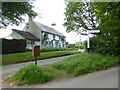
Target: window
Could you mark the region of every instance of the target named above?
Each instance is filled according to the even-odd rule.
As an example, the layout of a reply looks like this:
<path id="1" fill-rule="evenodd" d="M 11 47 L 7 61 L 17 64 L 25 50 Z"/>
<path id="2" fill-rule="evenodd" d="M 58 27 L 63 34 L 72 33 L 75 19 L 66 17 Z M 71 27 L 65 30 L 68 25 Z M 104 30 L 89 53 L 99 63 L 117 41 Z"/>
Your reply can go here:
<path id="1" fill-rule="evenodd" d="M 50 42 L 50 47 L 53 47 L 53 41 Z"/>
<path id="2" fill-rule="evenodd" d="M 53 39 L 55 39 L 55 35 L 53 35 Z"/>
<path id="3" fill-rule="evenodd" d="M 59 43 L 59 47 L 61 47 L 61 43 Z"/>
<path id="4" fill-rule="evenodd" d="M 45 41 L 44 44 L 46 47 L 49 46 L 49 42 L 47 41 Z"/>
<path id="5" fill-rule="evenodd" d="M 35 41 L 31 40 L 31 48 L 35 43 Z"/>
<path id="6" fill-rule="evenodd" d="M 48 38 L 48 33 L 45 33 L 44 36 L 44 38 Z"/>
<path id="7" fill-rule="evenodd" d="M 58 41 L 55 43 L 57 48 L 58 47 L 60 46 L 58 46 L 59 42 Z"/>

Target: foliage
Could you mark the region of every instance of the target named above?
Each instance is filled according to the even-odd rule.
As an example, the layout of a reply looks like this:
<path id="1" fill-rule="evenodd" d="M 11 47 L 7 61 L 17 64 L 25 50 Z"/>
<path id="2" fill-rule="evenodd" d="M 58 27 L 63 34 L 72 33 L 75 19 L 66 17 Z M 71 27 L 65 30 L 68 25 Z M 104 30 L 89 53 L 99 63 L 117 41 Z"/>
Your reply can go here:
<path id="1" fill-rule="evenodd" d="M 116 39 L 113 40 L 113 37 L 108 37 L 110 36 L 106 37 L 107 36 L 103 37 L 99 38 L 101 37 L 94 37 L 90 39 L 91 44 L 90 45 L 90 51 L 93 52 L 100 53 L 104 54 L 115 55 L 115 56 L 120 54 L 120 40 Z"/>
<path id="2" fill-rule="evenodd" d="M 66 48 L 62 48 L 50 47 L 44 47 L 46 48 L 41 48 L 40 50 L 41 52 L 45 52 L 58 51 L 64 51 L 68 49 Z"/>
<path id="3" fill-rule="evenodd" d="M 83 30 L 88 30 L 95 29 L 98 22 L 95 17 L 95 13 L 93 12 L 94 8 L 95 7 L 91 7 L 91 3 L 89 2 L 67 2 L 67 8 L 66 6 L 65 17 L 66 15 L 64 26 L 66 26 L 67 32 L 75 31 L 76 32 L 80 32 L 81 27 Z"/>
<path id="4" fill-rule="evenodd" d="M 75 44 L 69 44 L 68 48 L 75 48 Z"/>
<path id="5" fill-rule="evenodd" d="M 38 14 L 36 13 L 32 10 L 33 7 L 30 2 L 2 2 L 2 11 L 1 20 L 3 21 L 0 21 L 1 25 L 0 24 L 0 28 L 8 26 L 10 24 L 14 24 L 18 25 L 23 21 L 24 21 L 23 17 L 21 16 L 26 14 L 31 17 L 34 16 L 36 16 Z"/>
<path id="6" fill-rule="evenodd" d="M 71 2 L 67 3 L 66 12 L 65 11 L 66 19 L 65 17 L 66 22 L 64 24 L 67 28 L 67 30 L 68 32 L 73 31 L 80 32 L 81 27 L 85 30 L 97 29 L 101 31 L 101 34 L 99 35 L 95 35 L 97 36 L 95 40 L 95 36 L 92 40 L 91 38 L 91 51 L 95 51 L 96 52 L 105 54 L 106 53 L 112 55 L 119 55 L 119 51 L 120 45 L 119 46 L 120 38 L 120 22 L 119 24 L 120 18 L 120 1 L 118 2 L 87 2 L 83 1 L 85 2 Z M 91 26 L 90 24 L 91 22 Z"/>
<path id="7" fill-rule="evenodd" d="M 97 28 L 101 30 L 101 34 L 96 37 L 92 38 L 90 42 L 91 42 L 91 51 L 92 51 L 105 54 L 106 53 L 112 55 L 119 55 L 120 51 L 120 26 L 119 28 L 120 24 L 119 22 L 120 20 L 120 2 L 107 2 L 102 3 L 98 2 L 100 3 L 94 3 L 92 4 L 96 7 L 97 19 L 99 19 L 101 21 L 98 27 Z"/>
<path id="8" fill-rule="evenodd" d="M 75 47 L 76 47 L 80 49 L 86 48 L 85 47 L 84 41 L 83 43 L 81 42 L 77 42 L 75 43 Z"/>
<path id="9" fill-rule="evenodd" d="M 22 53 L 18 53 L 12 54 L 2 55 L 2 65 L 6 65 L 19 63 L 31 61 L 34 61 L 36 59 L 32 56 L 32 52 L 26 52 Z M 55 51 L 53 52 L 42 52 L 39 54 L 41 55 L 36 58 L 39 60 L 51 58 L 58 57 L 62 56 L 76 54 L 80 52 L 76 51 Z"/>
<path id="10" fill-rule="evenodd" d="M 51 67 L 41 67 L 31 64 L 22 68 L 14 74 L 12 75 L 11 79 L 12 81 L 16 81 L 19 82 L 17 81 L 22 82 L 18 84 L 31 84 L 40 83 L 44 83 L 55 79 L 60 77 L 64 77 L 62 76 L 65 75 L 64 73 L 55 69 Z"/>
<path id="11" fill-rule="evenodd" d="M 14 39 L 12 40 L 2 39 L 2 54 L 6 54 L 15 53 L 19 53 L 17 52 L 21 53 L 19 52 L 25 52 L 26 50 L 26 40 L 18 40 Z"/>
<path id="12" fill-rule="evenodd" d="M 61 41 L 64 42 L 65 41 L 65 37 L 61 37 Z"/>
<path id="13" fill-rule="evenodd" d="M 35 65 L 32 64 L 24 67 L 22 68 L 14 74 L 8 79 L 6 79 L 12 82 L 16 81 L 18 85 L 22 84 L 26 84 L 26 83 L 28 84 L 43 83 L 56 79 L 68 77 L 81 75 L 82 74 L 95 71 L 98 70 L 104 69 L 104 70 L 108 68 L 109 67 L 114 66 L 118 64 L 118 61 L 120 64 L 120 57 L 110 56 L 103 55 L 99 54 L 91 53 L 81 53 L 81 54 L 64 59 L 63 61 L 57 62 L 49 66 L 43 67 L 39 67 Z"/>
<path id="14" fill-rule="evenodd" d="M 86 53 L 81 53 L 81 54 L 67 58 L 62 61 L 54 63 L 53 65 L 52 63 L 52 67 L 56 68 L 56 69 L 65 71 L 69 74 L 70 74 L 74 76 L 78 76 L 78 75 L 91 72 L 103 69 L 105 69 L 111 66 L 118 65 L 118 62 L 120 62 L 120 56 L 119 58 L 117 57 L 111 56 L 107 56 L 99 54 L 91 53 L 92 54 Z"/>

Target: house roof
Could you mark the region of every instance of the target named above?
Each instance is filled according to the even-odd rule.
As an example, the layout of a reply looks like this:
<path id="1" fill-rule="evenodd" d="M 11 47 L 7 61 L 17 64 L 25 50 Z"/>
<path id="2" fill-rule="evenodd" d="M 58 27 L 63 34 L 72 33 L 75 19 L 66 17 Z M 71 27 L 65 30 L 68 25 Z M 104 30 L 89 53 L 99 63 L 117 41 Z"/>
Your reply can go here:
<path id="1" fill-rule="evenodd" d="M 27 39 L 36 40 L 40 40 L 40 39 L 28 32 L 17 30 L 15 29 L 11 29 L 22 36 Z"/>
<path id="2" fill-rule="evenodd" d="M 48 26 L 42 24 L 35 21 L 33 21 L 42 31 L 54 34 L 59 36 L 66 37 L 64 35 L 52 28 Z"/>

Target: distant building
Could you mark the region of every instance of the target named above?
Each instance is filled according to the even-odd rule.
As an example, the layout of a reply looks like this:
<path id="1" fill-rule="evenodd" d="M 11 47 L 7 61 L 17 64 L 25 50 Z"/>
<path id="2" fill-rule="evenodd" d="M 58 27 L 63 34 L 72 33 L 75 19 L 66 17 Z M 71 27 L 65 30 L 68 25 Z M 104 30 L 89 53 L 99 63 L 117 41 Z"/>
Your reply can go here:
<path id="1" fill-rule="evenodd" d="M 65 44 L 66 40 L 65 42 L 65 36 L 59 32 L 54 29 L 50 27 L 34 21 L 31 19 L 29 19 L 29 23 L 27 24 L 26 25 L 24 29 L 23 30 L 23 31 L 18 30 L 14 29 L 12 29 L 12 38 L 15 39 L 26 39 L 27 41 L 27 47 L 25 48 L 30 49 L 32 49 L 32 46 L 35 45 L 41 45 L 39 46 L 43 48 L 44 47 L 66 47 L 66 42 Z"/>

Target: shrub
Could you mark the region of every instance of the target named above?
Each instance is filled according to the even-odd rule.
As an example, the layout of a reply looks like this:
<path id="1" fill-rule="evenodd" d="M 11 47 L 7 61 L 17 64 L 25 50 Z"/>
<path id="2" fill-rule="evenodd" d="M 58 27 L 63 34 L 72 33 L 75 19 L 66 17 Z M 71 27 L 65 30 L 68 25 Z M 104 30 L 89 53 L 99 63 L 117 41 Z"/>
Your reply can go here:
<path id="1" fill-rule="evenodd" d="M 114 55 L 119 55 L 120 53 L 120 41 L 118 37 L 117 36 L 115 37 L 109 36 L 105 35 L 107 36 L 95 37 L 91 38 L 90 41 L 90 51 L 92 52 L 105 54 Z"/>
<path id="2" fill-rule="evenodd" d="M 18 40 L 14 39 L 12 40 L 2 39 L 2 54 L 8 54 L 12 53 L 25 52 L 26 50 L 26 40 Z"/>

